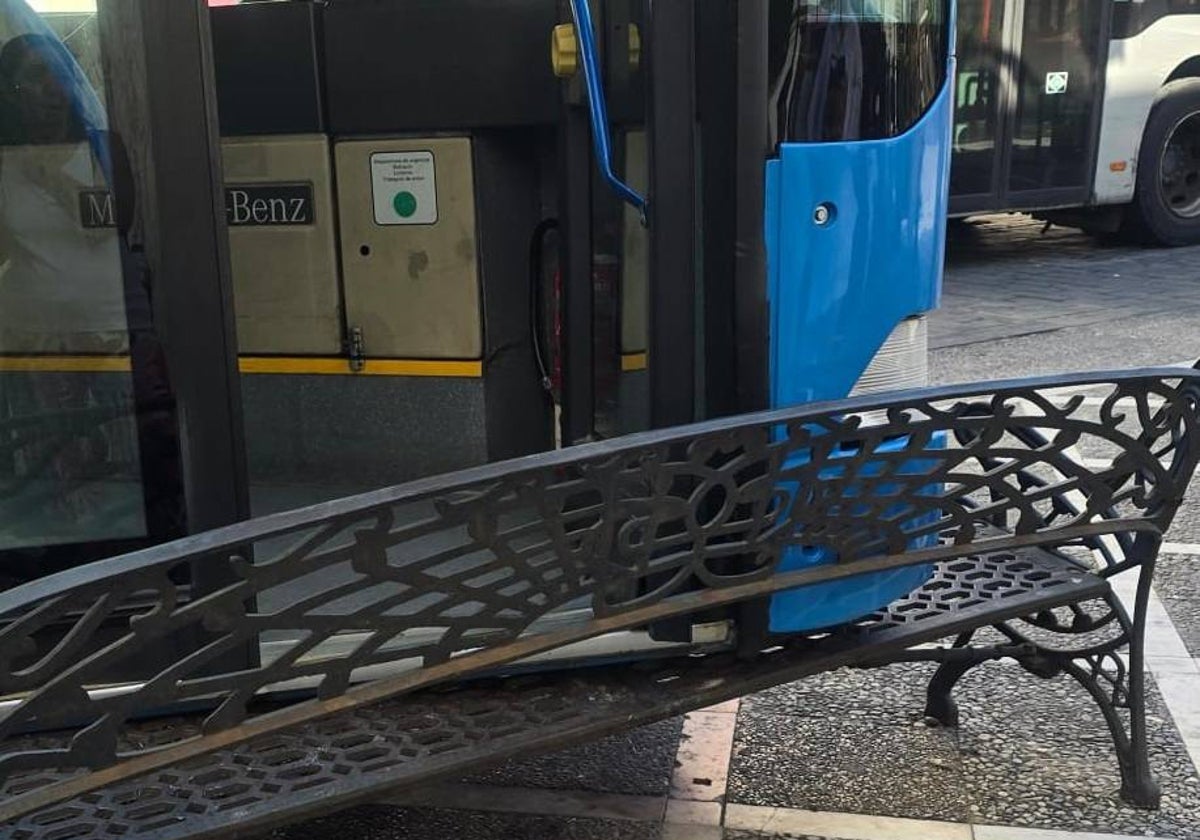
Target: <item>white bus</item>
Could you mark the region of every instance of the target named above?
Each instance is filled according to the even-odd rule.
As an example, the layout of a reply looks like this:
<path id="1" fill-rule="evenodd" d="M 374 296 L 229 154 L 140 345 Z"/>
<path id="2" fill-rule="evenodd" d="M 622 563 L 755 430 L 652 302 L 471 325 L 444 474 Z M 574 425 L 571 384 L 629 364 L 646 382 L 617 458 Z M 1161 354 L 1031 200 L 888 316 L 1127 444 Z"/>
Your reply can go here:
<path id="1" fill-rule="evenodd" d="M 1200 243 L 1200 0 L 958 0 L 959 69 L 951 189 L 951 215 L 958 217 L 993 211 L 1028 211 L 1041 218 L 1100 232 L 1119 232 L 1147 242 L 1168 245 Z"/>

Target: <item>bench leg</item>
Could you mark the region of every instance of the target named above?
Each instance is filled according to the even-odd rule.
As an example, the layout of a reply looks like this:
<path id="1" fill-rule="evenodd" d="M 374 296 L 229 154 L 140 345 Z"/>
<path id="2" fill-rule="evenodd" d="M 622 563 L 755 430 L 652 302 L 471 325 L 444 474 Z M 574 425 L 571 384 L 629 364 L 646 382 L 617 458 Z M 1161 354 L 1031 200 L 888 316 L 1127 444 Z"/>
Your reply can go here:
<path id="1" fill-rule="evenodd" d="M 959 723 L 959 712 L 956 701 L 952 698 L 952 690 L 961 678 L 972 668 L 980 664 L 980 660 L 963 659 L 941 662 L 926 688 L 926 701 L 924 716 L 945 727 L 957 727 Z"/>
<path id="2" fill-rule="evenodd" d="M 1130 644 L 1129 706 L 1131 740 L 1128 771 L 1122 770 L 1122 798 L 1133 805 L 1145 808 L 1159 808 L 1162 790 L 1150 770 L 1149 764 L 1145 709 L 1145 629 L 1155 560 L 1152 555 L 1143 565 L 1140 572 Z"/>
<path id="3" fill-rule="evenodd" d="M 969 644 L 973 635 L 973 631 L 959 635 L 952 648 L 963 651 L 961 655 L 941 662 L 927 686 L 924 716 L 945 727 L 957 727 L 959 723 L 959 713 L 957 705 L 952 696 L 953 689 L 965 674 L 977 665 L 997 657 L 993 654 L 978 656 L 970 656 Z"/>
<path id="4" fill-rule="evenodd" d="M 1121 776 L 1120 796 L 1127 804 L 1152 810 L 1159 807 L 1161 790 L 1150 770 L 1146 729 L 1145 656 L 1144 632 L 1154 562 L 1152 558 L 1143 560 L 1132 620 L 1114 594 L 1107 596 L 1108 604 L 1118 618 L 1123 632 L 1110 646 L 1085 654 L 1046 648 L 1007 625 L 997 625 L 997 629 L 1013 641 L 1013 646 L 970 649 L 971 632 L 961 635 L 941 660 L 927 687 L 925 717 L 951 728 L 959 724 L 959 712 L 951 693 L 962 677 L 978 664 L 1000 658 L 1012 658 L 1028 672 L 1040 678 L 1049 679 L 1064 673 L 1069 674 L 1087 690 L 1101 711 L 1112 736 Z M 1117 651 L 1127 643 L 1129 651 L 1128 669 Z"/>
<path id="5" fill-rule="evenodd" d="M 1128 803 L 1139 808 L 1158 809 L 1161 798 L 1161 788 L 1150 770 L 1145 720 L 1144 676 L 1140 660 L 1135 664 L 1131 654 L 1130 701 L 1131 733 L 1132 737 L 1125 765 L 1122 766 L 1122 787 L 1119 795 Z"/>
<path id="6" fill-rule="evenodd" d="M 1144 680 L 1140 672 L 1133 671 L 1128 676 L 1128 697 L 1116 702 L 1094 673 L 1099 664 L 1090 660 L 1086 665 L 1075 661 L 1064 665 L 1064 670 L 1070 674 L 1092 694 L 1104 716 L 1112 735 L 1121 776 L 1120 796 L 1126 803 L 1140 808 L 1155 809 L 1160 805 L 1161 789 L 1150 771 L 1145 729 Z M 1121 705 L 1127 710 L 1129 721 L 1128 731 L 1119 711 Z M 1131 651 L 1131 670 L 1134 658 Z"/>
<path id="7" fill-rule="evenodd" d="M 1112 652 L 1064 662 L 1062 668 L 1079 682 L 1093 697 L 1103 714 L 1112 736 L 1122 780 L 1120 795 L 1125 802 L 1138 808 L 1153 809 L 1159 808 L 1161 789 L 1150 769 L 1149 763 L 1145 711 L 1146 702 L 1144 669 L 1145 665 L 1144 634 L 1153 563 L 1150 559 L 1141 569 L 1132 623 L 1126 623 L 1129 647 L 1129 666 L 1127 671 L 1117 654 Z M 1110 602 L 1119 613 L 1120 607 L 1115 596 L 1110 596 Z M 1122 711 L 1128 721 L 1128 729 Z"/>

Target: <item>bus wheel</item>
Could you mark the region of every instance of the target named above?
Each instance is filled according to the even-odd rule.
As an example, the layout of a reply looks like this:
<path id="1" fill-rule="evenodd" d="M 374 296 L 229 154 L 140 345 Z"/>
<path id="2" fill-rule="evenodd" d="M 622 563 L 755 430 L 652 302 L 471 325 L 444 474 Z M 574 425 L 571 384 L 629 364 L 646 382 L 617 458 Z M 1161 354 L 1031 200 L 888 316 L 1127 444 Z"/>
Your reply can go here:
<path id="1" fill-rule="evenodd" d="M 1153 244 L 1176 246 L 1200 243 L 1200 79 L 1183 79 L 1169 84 L 1154 105 L 1148 119 L 1139 155 L 1136 194 L 1130 212 L 1133 233 L 1143 240 Z"/>

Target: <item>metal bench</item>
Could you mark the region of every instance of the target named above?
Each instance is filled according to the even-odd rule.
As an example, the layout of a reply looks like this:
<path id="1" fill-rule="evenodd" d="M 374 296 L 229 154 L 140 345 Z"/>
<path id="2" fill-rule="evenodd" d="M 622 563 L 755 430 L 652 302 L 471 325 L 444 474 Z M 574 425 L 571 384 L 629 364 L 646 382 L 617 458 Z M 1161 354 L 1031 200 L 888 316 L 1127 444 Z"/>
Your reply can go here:
<path id="1" fill-rule="evenodd" d="M 1112 731 L 1127 801 L 1152 808 L 1159 797 L 1147 763 L 1142 638 L 1155 555 L 1200 457 L 1196 427 L 1200 372 L 1163 369 L 955 387 L 816 405 L 648 433 L 482 467 L 256 520 L 72 570 L 0 594 L 0 835 L 17 840 L 105 836 L 206 837 L 259 830 L 524 755 L 611 733 L 825 670 L 919 660 L 941 662 L 929 686 L 927 714 L 951 726 L 953 684 L 974 664 L 1009 656 L 1040 677 L 1069 673 L 1097 702 Z M 799 586 L 925 564 L 934 569 L 925 586 L 873 615 L 819 631 L 776 637 L 761 630 L 765 596 Z M 668 655 L 570 669 L 528 666 L 530 658 L 606 634 L 681 619 L 698 626 L 733 626 L 737 644 L 668 648 Z M 229 565 L 229 582 L 213 591 L 191 592 L 187 572 L 197 561 Z M 793 546 L 829 548 L 838 562 L 782 572 L 780 558 Z M 1124 571 L 1139 576 L 1128 610 L 1109 581 Z M 152 650 L 183 651 L 174 661 L 144 671 Z"/>

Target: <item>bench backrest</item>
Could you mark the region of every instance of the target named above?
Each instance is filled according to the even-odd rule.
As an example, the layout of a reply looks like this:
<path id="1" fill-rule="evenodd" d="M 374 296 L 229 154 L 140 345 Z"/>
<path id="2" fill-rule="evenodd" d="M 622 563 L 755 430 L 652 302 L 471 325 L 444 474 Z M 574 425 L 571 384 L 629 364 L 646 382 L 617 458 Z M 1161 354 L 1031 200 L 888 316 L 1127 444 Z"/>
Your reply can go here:
<path id="1" fill-rule="evenodd" d="M 457 679 L 591 637 L 822 581 L 1021 545 L 1092 546 L 1112 570 L 1151 558 L 1184 493 L 1200 454 L 1195 407 L 1200 374 L 1180 368 L 947 388 L 810 406 L 643 434 L 472 469 L 248 522 L 83 567 L 0 592 L 0 725 L 0 822 L 75 794 L 299 723 L 441 681 Z M 164 727 L 159 742 L 134 744 L 125 737 L 128 722 L 148 711 L 182 706 L 203 709 L 201 726 Z M 838 555 L 835 564 L 780 573 L 778 560 L 789 546 L 826 547 Z M 198 563 L 229 569 L 226 583 L 201 594 L 187 583 Z M 176 651 L 170 664 L 148 666 L 150 651 Z M 263 690 L 291 688 L 303 690 L 263 700 Z M 58 729 L 62 737 L 48 740 L 29 731 Z M 1103 463 L 1079 457 L 1078 451 L 1107 455 Z"/>

